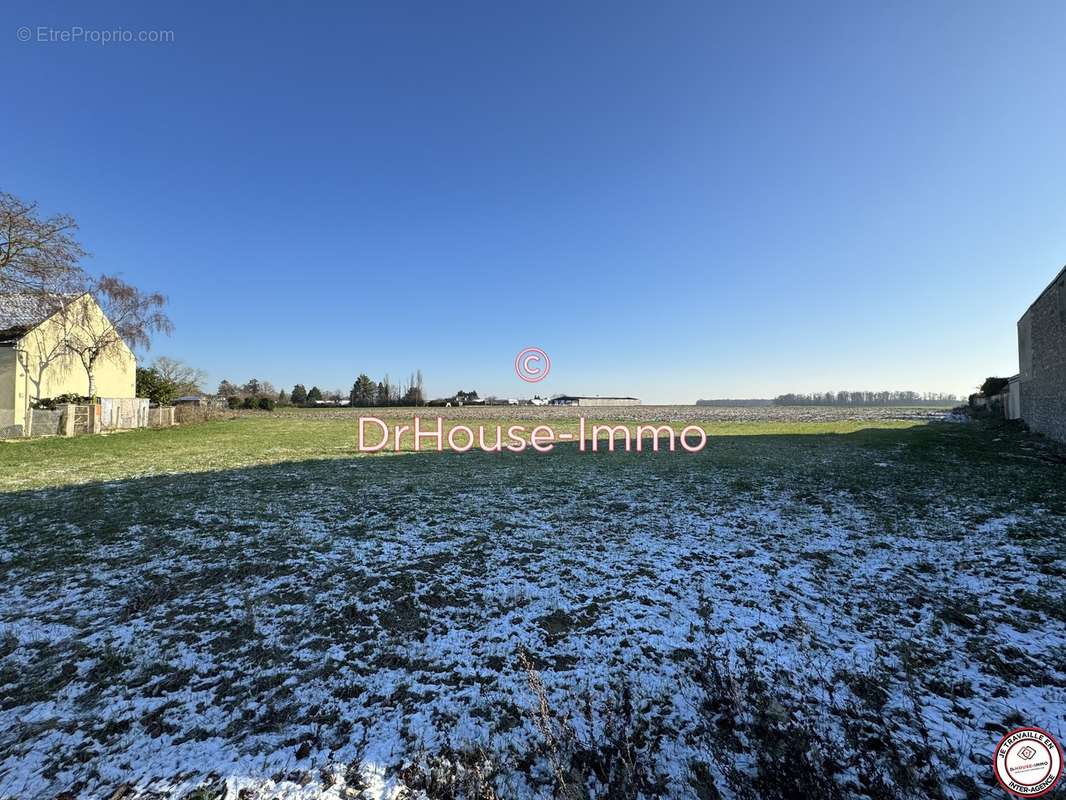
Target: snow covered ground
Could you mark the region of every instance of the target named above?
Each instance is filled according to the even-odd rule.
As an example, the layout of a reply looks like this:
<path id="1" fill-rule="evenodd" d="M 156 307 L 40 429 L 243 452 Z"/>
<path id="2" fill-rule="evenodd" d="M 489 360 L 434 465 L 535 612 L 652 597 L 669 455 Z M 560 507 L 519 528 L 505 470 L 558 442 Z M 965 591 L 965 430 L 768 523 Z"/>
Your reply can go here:
<path id="1" fill-rule="evenodd" d="M 423 416 L 429 418 L 439 415 L 448 420 L 477 421 L 535 420 L 549 422 L 559 420 L 571 420 L 582 413 L 590 419 L 658 423 L 664 422 L 727 423 L 737 424 L 794 423 L 809 423 L 847 421 L 916 421 L 939 420 L 952 412 L 947 406 L 870 406 L 866 407 L 814 406 L 658 406 L 654 405 L 569 407 L 563 406 L 494 406 L 468 405 L 460 407 L 425 407 L 418 410 Z M 371 414 L 387 419 L 411 419 L 412 408 L 326 408 L 310 409 L 287 407 L 274 412 L 277 417 L 353 420 L 361 415 Z M 242 416 L 253 415 L 257 412 L 236 412 Z"/>
<path id="2" fill-rule="evenodd" d="M 716 438 L 702 455 L 581 455 L 563 448 L 549 455 L 427 454 L 294 463 L 0 495 L 0 798 L 163 797 L 191 798 L 606 797 L 981 797 L 992 791 L 991 754 L 1001 733 L 1023 723 L 1066 734 L 1066 473 L 1013 439 L 999 440 L 973 426 L 938 425 L 847 436 L 757 436 Z"/>

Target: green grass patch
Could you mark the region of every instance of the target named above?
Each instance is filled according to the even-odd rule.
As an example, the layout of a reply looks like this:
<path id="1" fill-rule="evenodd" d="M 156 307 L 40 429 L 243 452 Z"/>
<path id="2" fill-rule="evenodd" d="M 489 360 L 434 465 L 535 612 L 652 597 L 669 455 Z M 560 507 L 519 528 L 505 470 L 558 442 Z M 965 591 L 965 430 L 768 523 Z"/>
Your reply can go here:
<path id="1" fill-rule="evenodd" d="M 161 429 L 140 430 L 107 435 L 0 442 L 0 491 L 13 491 L 177 473 L 200 473 L 298 461 L 359 457 L 356 439 L 356 413 L 347 416 L 316 414 L 249 414 L 228 419 Z M 698 422 L 712 438 L 707 447 L 712 450 L 720 443 L 712 437 L 805 436 L 911 429 L 921 422 L 842 420 L 827 422 Z M 483 419 L 447 418 L 445 430 L 462 423 L 474 429 L 483 424 L 490 442 L 495 440 L 494 426 L 502 425 L 505 437 L 508 426 L 523 425 L 527 442 L 530 430 L 539 425 L 551 424 L 557 433 L 578 434 L 578 419 Z M 627 424 L 633 431 L 642 422 L 589 419 L 586 426 Z M 410 424 L 414 413 L 404 415 L 394 411 L 388 415 L 389 425 Z M 402 450 L 412 450 L 413 438 L 409 431 L 401 439 Z M 428 408 L 422 419 L 435 429 L 434 413 Z M 672 422 L 673 429 L 679 432 L 688 423 Z"/>

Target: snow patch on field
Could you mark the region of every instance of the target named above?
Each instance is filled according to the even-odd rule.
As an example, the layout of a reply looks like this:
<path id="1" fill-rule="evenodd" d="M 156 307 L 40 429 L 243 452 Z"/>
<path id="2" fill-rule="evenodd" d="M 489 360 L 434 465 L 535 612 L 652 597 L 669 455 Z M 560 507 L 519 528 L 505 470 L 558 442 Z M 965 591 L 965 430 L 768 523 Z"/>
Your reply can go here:
<path id="1" fill-rule="evenodd" d="M 742 756 L 711 755 L 708 675 L 719 667 L 760 681 L 780 718 L 819 728 L 843 749 L 854 736 L 840 720 L 866 715 L 910 748 L 928 747 L 965 796 L 966 778 L 984 785 L 994 733 L 1015 717 L 1057 731 L 1066 712 L 1063 526 L 1033 504 L 1001 514 L 975 499 L 930 495 L 884 502 L 893 487 L 867 494 L 828 487 L 816 492 L 769 475 L 729 476 L 663 458 L 608 461 L 561 457 L 540 460 L 364 459 L 343 470 L 319 463 L 172 481 L 116 484 L 76 527 L 33 518 L 24 495 L 18 525 L 0 525 L 3 579 L 0 583 L 0 797 L 107 797 L 125 783 L 133 796 L 179 796 L 208 785 L 233 798 L 397 798 L 407 769 L 423 755 L 481 749 L 491 754 L 501 797 L 551 798 L 551 774 L 530 709 L 535 700 L 520 654 L 531 657 L 550 701 L 586 739 L 605 723 L 597 710 L 582 715 L 580 697 L 608 698 L 622 682 L 633 688 L 656 745 L 646 754 L 668 797 L 689 797 L 702 764 L 715 776 L 748 768 Z M 85 499 L 73 488 L 65 496 L 85 514 Z"/>

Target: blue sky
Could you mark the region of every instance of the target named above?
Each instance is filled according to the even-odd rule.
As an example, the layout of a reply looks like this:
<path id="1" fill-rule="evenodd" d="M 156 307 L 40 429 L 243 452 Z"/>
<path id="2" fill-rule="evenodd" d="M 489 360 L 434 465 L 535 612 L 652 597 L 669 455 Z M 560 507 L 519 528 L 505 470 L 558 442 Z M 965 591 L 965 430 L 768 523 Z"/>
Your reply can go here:
<path id="1" fill-rule="evenodd" d="M 554 364 L 541 392 L 632 394 L 652 403 L 844 388 L 967 391 L 986 376 L 1017 371 L 1015 321 L 1066 261 L 1066 73 L 1062 58 L 1066 3 L 759 4 L 757 11 L 716 3 L 560 3 L 128 4 L 6 3 L 0 60 L 7 82 L 0 162 L 1 188 L 79 218 L 93 268 L 167 294 L 176 331 L 150 352 L 181 358 L 220 377 L 347 388 L 359 372 L 400 377 L 419 367 L 433 396 L 463 388 L 518 397 L 531 393 L 513 374 L 512 359 L 526 345 L 545 348 Z M 171 43 L 38 42 L 38 29 L 173 30 Z M 32 41 L 18 42 L 19 26 L 32 28 Z"/>

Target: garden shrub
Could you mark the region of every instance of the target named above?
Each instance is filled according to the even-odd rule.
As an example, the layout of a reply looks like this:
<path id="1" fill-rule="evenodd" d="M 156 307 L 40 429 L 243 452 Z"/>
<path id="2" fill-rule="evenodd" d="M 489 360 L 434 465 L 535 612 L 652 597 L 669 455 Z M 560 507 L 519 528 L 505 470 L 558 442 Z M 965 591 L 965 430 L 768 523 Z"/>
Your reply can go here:
<path id="1" fill-rule="evenodd" d="M 51 398 L 42 398 L 35 401 L 31 404 L 34 409 L 47 410 L 55 410 L 60 405 L 68 404 L 85 405 L 91 403 L 91 398 L 72 393 L 68 393 Z"/>

